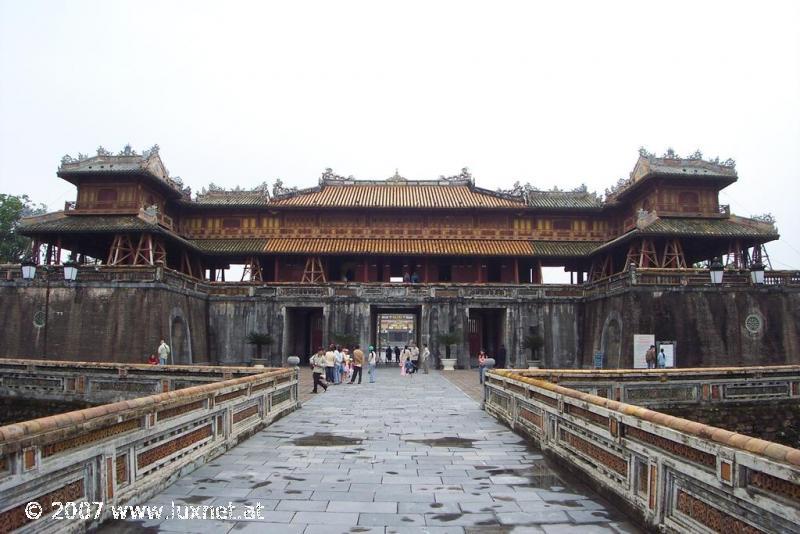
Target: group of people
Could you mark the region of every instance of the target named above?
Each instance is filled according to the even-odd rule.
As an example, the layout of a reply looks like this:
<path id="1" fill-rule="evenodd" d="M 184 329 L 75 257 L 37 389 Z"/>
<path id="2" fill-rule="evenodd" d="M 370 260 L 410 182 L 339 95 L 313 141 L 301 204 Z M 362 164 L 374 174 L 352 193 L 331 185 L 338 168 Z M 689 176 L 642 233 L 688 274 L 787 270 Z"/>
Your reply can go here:
<path id="1" fill-rule="evenodd" d="M 375 368 L 377 364 L 377 354 L 373 346 L 369 346 L 369 353 L 365 356 L 359 345 L 355 345 L 352 356 L 348 348 L 337 345 L 331 344 L 326 352 L 323 347 L 319 347 L 317 351 L 310 359 L 314 383 L 313 393 L 318 393 L 318 387 L 322 387 L 325 392 L 329 385 L 337 385 L 343 383 L 353 384 L 357 381 L 359 385 L 362 381 L 362 370 L 366 359 L 368 367 L 369 379 L 371 383 L 375 383 Z M 325 381 L 321 380 L 324 373 Z"/>
<path id="2" fill-rule="evenodd" d="M 666 367 L 666 355 L 663 348 L 657 353 L 655 345 L 651 345 L 649 349 L 646 351 L 645 358 L 646 363 L 648 369 L 658 368 L 660 369 Z"/>
<path id="3" fill-rule="evenodd" d="M 421 364 L 424 374 L 429 374 L 429 369 L 428 364 L 430 357 L 430 351 L 427 344 L 423 344 L 422 352 L 413 342 L 409 345 L 405 345 L 404 349 L 397 354 L 397 360 L 400 368 L 401 376 L 409 376 L 418 372 Z M 390 350 L 387 347 L 387 356 Z"/>
<path id="4" fill-rule="evenodd" d="M 162 339 L 157 349 L 158 358 L 155 353 L 151 353 L 148 359 L 148 363 L 151 365 L 167 365 L 169 357 L 171 350 L 168 344 Z"/>

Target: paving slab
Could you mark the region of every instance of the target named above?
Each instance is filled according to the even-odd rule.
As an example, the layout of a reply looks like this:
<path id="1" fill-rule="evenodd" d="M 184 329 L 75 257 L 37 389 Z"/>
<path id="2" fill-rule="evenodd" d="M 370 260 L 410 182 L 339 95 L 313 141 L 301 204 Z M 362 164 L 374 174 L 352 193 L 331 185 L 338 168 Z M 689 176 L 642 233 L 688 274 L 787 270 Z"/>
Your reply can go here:
<path id="1" fill-rule="evenodd" d="M 404 378 L 391 368 L 378 370 L 375 384 L 330 387 L 326 393 L 304 396 L 304 406 L 169 487 L 143 504 L 226 505 L 229 501 L 238 506 L 262 504 L 261 517 L 250 520 L 162 520 L 146 525 L 155 531 L 246 533 L 251 532 L 321 534 L 356 533 L 409 534 L 413 533 L 446 534 L 533 532 L 641 532 L 599 495 L 551 465 L 539 451 L 480 409 L 476 372 L 447 375 L 441 372 Z M 107 521 L 99 532 L 133 532 L 142 524 Z"/>

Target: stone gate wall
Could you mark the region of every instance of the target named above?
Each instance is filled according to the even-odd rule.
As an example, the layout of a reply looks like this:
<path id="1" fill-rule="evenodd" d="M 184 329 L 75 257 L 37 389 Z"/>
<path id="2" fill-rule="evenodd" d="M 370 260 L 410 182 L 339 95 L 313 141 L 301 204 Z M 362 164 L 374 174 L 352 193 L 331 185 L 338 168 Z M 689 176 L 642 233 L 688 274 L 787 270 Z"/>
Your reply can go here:
<path id="1" fill-rule="evenodd" d="M 678 366 L 800 363 L 800 280 L 796 275 L 774 279 L 780 282 L 756 288 L 740 282 L 715 288 L 697 282 L 697 276 L 660 275 L 633 279 L 626 274 L 597 284 L 569 285 L 354 284 L 222 284 L 202 282 L 160 267 L 82 268 L 77 281 L 69 284 L 50 273 L 50 280 L 21 281 L 18 267 L 0 268 L 0 329 L 0 357 L 77 358 L 95 361 L 144 362 L 163 336 L 172 346 L 179 363 L 243 364 L 249 362 L 256 350 L 244 340 L 250 331 L 270 332 L 277 341 L 264 352 L 275 356 L 276 365 L 292 353 L 286 311 L 300 307 L 319 307 L 324 313 L 323 342 L 334 332 L 351 331 L 365 347 L 370 342 L 371 310 L 393 308 L 412 310 L 419 315 L 420 343 L 428 343 L 434 355 L 445 352 L 437 340 L 439 333 L 456 330 L 466 333 L 470 310 L 500 309 L 505 327 L 502 339 L 508 350 L 507 366 L 526 367 L 530 354 L 522 348 L 522 339 L 534 328 L 546 338 L 538 358 L 544 368 L 589 368 L 595 351 L 611 349 L 604 360 L 609 367 L 631 367 L 633 334 L 652 333 L 659 340 L 676 340 Z M 465 341 L 455 349 L 460 367 L 476 364 Z M 182 348 L 175 343 L 176 324 L 188 340 Z"/>

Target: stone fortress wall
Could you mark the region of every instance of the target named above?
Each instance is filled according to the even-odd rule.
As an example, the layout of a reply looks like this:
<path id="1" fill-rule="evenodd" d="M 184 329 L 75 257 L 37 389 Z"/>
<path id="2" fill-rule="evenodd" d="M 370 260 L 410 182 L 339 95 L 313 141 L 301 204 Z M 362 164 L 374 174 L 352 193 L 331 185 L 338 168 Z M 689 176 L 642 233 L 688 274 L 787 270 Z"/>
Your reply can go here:
<path id="1" fill-rule="evenodd" d="M 0 326 L 5 334 L 0 342 L 0 357 L 30 357 L 137 363 L 146 361 L 162 337 L 173 347 L 173 364 L 242 364 L 250 361 L 255 349 L 244 340 L 251 331 L 270 332 L 277 342 L 263 351 L 275 355 L 275 365 L 298 351 L 292 342 L 306 334 L 295 329 L 292 316 L 295 310 L 318 309 L 322 317 L 321 340 L 325 344 L 334 332 L 352 332 L 364 346 L 370 344 L 375 310 L 399 309 L 418 314 L 419 340 L 444 355 L 444 348 L 437 343 L 438 334 L 454 330 L 466 333 L 469 314 L 489 310 L 496 313 L 509 356 L 508 367 L 526 367 L 531 354 L 522 348 L 523 337 L 535 328 L 546 340 L 539 358 L 544 368 L 578 368 L 591 366 L 595 351 L 605 352 L 605 367 L 632 367 L 632 334 L 653 333 L 657 340 L 677 341 L 678 366 L 745 365 L 799 363 L 800 278 L 795 274 L 775 278 L 775 282 L 757 288 L 731 275 L 723 287 L 712 287 L 695 273 L 661 275 L 640 270 L 633 279 L 627 272 L 597 284 L 570 285 L 348 284 L 208 284 L 162 267 L 82 268 L 77 282 L 67 283 L 62 279 L 22 281 L 17 267 L 0 268 Z M 462 368 L 475 363 L 466 340 L 455 348 Z"/>

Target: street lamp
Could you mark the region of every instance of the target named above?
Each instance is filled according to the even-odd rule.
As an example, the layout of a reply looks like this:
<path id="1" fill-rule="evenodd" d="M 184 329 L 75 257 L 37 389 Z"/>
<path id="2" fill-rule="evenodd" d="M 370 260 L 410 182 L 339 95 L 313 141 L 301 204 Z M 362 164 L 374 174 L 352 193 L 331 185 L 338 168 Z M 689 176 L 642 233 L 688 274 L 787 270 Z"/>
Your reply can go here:
<path id="1" fill-rule="evenodd" d="M 64 270 L 64 281 L 74 282 L 76 280 L 78 272 L 78 263 L 74 261 L 70 260 L 65 262 L 63 266 Z"/>
<path id="2" fill-rule="evenodd" d="M 765 270 L 763 264 L 759 263 L 753 263 L 750 268 L 751 282 L 754 284 L 763 284 L 764 282 Z"/>
<path id="3" fill-rule="evenodd" d="M 23 279 L 28 280 L 32 280 L 35 278 L 36 270 L 36 264 L 30 259 L 24 259 L 21 264 L 22 275 Z"/>
<path id="4" fill-rule="evenodd" d="M 719 258 L 714 258 L 710 266 L 710 275 L 712 284 L 717 285 L 721 284 L 723 278 L 724 268 Z"/>

